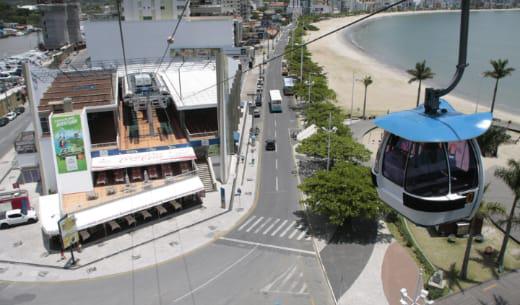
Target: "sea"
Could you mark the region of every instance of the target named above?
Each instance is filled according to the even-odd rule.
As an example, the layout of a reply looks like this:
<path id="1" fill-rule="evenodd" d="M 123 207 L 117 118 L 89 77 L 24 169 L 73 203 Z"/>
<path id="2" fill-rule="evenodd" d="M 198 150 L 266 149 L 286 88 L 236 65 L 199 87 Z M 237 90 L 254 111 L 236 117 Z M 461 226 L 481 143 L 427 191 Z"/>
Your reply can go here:
<path id="1" fill-rule="evenodd" d="M 38 33 L 32 33 L 22 36 L 13 36 L 5 38 L 0 39 L 0 59 L 5 58 L 22 53 L 32 50 L 37 48 L 38 44 Z"/>
<path id="2" fill-rule="evenodd" d="M 379 61 L 402 72 L 415 67 L 416 62 L 425 60 L 435 74 L 434 79 L 429 81 L 429 85 L 445 87 L 450 81 L 455 71 L 458 58 L 460 13 L 456 12 L 436 12 L 423 14 L 398 15 L 378 18 L 364 23 L 344 33 L 344 38 Z M 496 99 L 495 108 L 520 115 L 520 10 L 503 10 L 501 11 L 471 11 L 469 25 L 468 66 L 460 83 L 452 93 L 475 103 L 475 110 L 478 105 L 490 106 L 492 98 L 495 79 L 482 77 L 482 72 L 492 69 L 490 59 L 509 59 L 509 66 L 517 69 L 511 75 L 500 80 Z"/>

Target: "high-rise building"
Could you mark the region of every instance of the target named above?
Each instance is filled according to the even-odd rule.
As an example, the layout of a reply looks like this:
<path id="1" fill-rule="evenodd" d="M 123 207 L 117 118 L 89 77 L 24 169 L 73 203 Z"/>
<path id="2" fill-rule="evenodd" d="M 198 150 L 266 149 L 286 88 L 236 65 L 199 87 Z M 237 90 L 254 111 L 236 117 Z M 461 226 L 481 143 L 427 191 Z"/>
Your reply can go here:
<path id="1" fill-rule="evenodd" d="M 39 1 L 39 8 L 42 13 L 42 24 L 44 44 L 47 49 L 57 49 L 65 45 L 70 43 L 74 44 L 82 41 L 79 16 L 80 16 L 80 6 L 79 1 Z"/>
<path id="2" fill-rule="evenodd" d="M 122 15 L 124 16 L 124 20 L 129 21 L 158 20 L 166 20 L 177 19 L 179 15 L 181 15 L 186 2 L 183 0 L 123 0 L 122 5 Z M 184 16 L 190 16 L 190 8 L 188 7 L 185 12 Z"/>

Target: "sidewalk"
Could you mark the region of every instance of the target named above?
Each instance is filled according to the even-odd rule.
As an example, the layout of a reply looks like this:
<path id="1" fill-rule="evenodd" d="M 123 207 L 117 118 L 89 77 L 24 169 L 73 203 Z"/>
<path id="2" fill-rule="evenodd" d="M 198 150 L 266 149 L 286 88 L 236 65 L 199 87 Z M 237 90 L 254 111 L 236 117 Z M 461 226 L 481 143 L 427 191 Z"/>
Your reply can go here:
<path id="1" fill-rule="evenodd" d="M 74 256 L 80 263 L 73 269 L 65 269 L 70 258 L 70 252 L 65 253 L 67 260 L 62 260 L 59 253 L 48 254 L 43 244 L 39 224 L 20 226 L 0 231 L 0 237 L 4 245 L 0 250 L 0 280 L 13 281 L 69 281 L 110 275 L 147 267 L 179 257 L 216 240 L 234 227 L 254 206 L 256 195 L 256 184 L 257 162 L 252 163 L 252 159 L 258 160 L 258 149 L 249 149 L 247 138 L 252 121 L 252 116 L 248 114 L 248 109 L 244 108 L 240 122 L 241 130 L 245 131 L 241 136 L 246 137 L 241 143 L 239 155 L 248 156 L 242 163 L 236 155 L 232 157 L 230 177 L 226 185 L 217 184 L 217 191 L 223 186 L 226 196 L 226 209 L 221 209 L 220 191 L 205 194 L 202 206 L 140 228 L 134 231 L 126 232 L 100 243 L 84 247 L 80 253 L 75 252 Z M 244 81 L 243 92 L 256 91 L 257 70 L 246 73 Z M 230 206 L 232 195 L 237 192 L 232 187 L 241 188 L 241 195 L 235 197 L 233 204 Z M 248 88 L 252 83 L 255 88 Z"/>

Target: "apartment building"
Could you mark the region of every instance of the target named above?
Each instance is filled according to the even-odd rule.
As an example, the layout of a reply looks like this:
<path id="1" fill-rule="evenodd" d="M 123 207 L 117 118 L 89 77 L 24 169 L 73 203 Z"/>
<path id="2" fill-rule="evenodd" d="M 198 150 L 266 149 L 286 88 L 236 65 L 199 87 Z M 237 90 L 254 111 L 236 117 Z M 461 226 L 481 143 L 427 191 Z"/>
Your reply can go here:
<path id="1" fill-rule="evenodd" d="M 184 8 L 185 2 L 184 0 L 123 0 L 122 5 L 122 12 L 125 21 L 163 20 L 168 20 L 177 19 L 182 13 Z M 184 16 L 190 16 L 190 8 L 186 8 Z"/>

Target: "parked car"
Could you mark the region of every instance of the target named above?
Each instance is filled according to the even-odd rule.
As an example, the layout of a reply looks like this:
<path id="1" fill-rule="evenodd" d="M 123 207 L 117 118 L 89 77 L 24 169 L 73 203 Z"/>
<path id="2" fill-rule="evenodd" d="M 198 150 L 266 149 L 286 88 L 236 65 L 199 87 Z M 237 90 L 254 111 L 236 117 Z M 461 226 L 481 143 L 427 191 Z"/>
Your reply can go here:
<path id="1" fill-rule="evenodd" d="M 9 123 L 9 119 L 5 118 L 6 117 L 1 117 L 0 120 L 0 127 L 2 127 L 8 124 Z"/>
<path id="2" fill-rule="evenodd" d="M 17 115 L 19 115 L 25 112 L 25 107 L 21 106 L 17 107 L 16 107 L 14 111 Z"/>
<path id="3" fill-rule="evenodd" d="M 276 143 L 274 139 L 268 139 L 264 142 L 266 143 L 265 148 L 268 151 L 272 151 L 276 150 Z"/>
<path id="4" fill-rule="evenodd" d="M 5 115 L 5 119 L 6 118 L 10 121 L 14 120 L 17 116 L 16 112 L 12 112 L 12 111 L 8 113 Z"/>
<path id="5" fill-rule="evenodd" d="M 261 114 L 260 110 L 259 108 L 255 108 L 253 112 L 255 118 L 259 118 Z"/>
<path id="6" fill-rule="evenodd" d="M 21 209 L 13 209 L 15 210 L 4 211 L 0 212 L 0 228 L 5 229 L 11 226 L 28 223 L 34 223 L 38 221 L 38 218 L 34 209 L 30 209 L 26 211 L 26 214 L 23 214 Z"/>
<path id="7" fill-rule="evenodd" d="M 259 107 L 262 106 L 262 95 L 256 95 L 255 100 L 255 106 Z"/>

